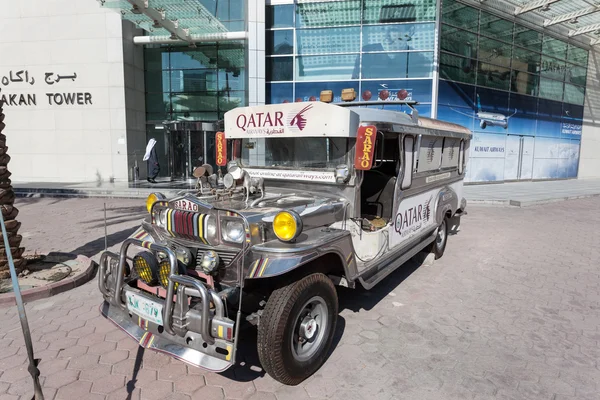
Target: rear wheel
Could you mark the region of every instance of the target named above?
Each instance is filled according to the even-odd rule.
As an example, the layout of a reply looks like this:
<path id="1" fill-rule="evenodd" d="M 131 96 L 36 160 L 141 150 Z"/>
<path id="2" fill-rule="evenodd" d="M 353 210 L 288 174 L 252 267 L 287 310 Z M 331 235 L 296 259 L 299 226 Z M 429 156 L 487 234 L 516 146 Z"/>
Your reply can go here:
<path id="1" fill-rule="evenodd" d="M 279 382 L 290 385 L 296 385 L 312 375 L 326 360 L 334 336 L 338 310 L 337 294 L 331 280 L 321 273 L 315 273 L 274 291 L 271 295 L 261 316 L 258 329 L 257 348 L 260 361 L 266 372 Z"/>
<path id="2" fill-rule="evenodd" d="M 444 218 L 441 224 L 438 228 L 436 235 L 435 242 L 434 240 L 432 248 L 432 252 L 435 256 L 435 259 L 440 259 L 443 255 L 447 244 L 448 232 L 448 218 Z"/>

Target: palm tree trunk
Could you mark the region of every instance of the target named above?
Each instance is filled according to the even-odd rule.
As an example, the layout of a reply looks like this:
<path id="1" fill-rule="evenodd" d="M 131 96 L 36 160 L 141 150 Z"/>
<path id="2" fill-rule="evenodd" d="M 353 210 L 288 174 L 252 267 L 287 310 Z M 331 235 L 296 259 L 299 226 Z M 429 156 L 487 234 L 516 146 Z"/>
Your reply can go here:
<path id="1" fill-rule="evenodd" d="M 0 99 L 0 210 L 5 221 L 7 234 L 11 252 L 17 273 L 21 272 L 27 261 L 22 257 L 24 250 L 20 245 L 23 237 L 17 233 L 21 225 L 15 218 L 19 212 L 14 206 L 15 195 L 9 178 L 11 174 L 7 167 L 11 157 L 7 154 L 6 137 L 2 132 L 5 126 L 4 122 L 5 116 L 2 111 L 3 109 L 3 103 Z M 7 253 L 1 231 L 0 232 L 0 279 L 4 279 L 10 276 Z"/>

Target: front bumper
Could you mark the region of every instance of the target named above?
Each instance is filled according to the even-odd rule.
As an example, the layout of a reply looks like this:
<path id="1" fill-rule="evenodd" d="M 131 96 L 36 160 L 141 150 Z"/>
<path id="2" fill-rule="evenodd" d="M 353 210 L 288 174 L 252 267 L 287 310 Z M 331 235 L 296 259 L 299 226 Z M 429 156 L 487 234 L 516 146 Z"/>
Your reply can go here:
<path id="1" fill-rule="evenodd" d="M 143 347 L 166 353 L 189 364 L 217 372 L 225 370 L 235 363 L 235 351 L 237 343 L 237 336 L 234 331 L 235 322 L 225 316 L 225 302 L 219 295 L 201 280 L 188 276 L 182 276 L 175 273 L 178 267 L 175 254 L 171 249 L 157 244 L 131 238 L 124 241 L 119 255 L 111 252 L 104 252 L 101 256 L 98 275 L 100 290 L 105 300 L 100 309 L 101 313 L 134 339 Z M 162 252 L 168 255 L 172 267 L 166 294 L 163 298 L 125 283 L 125 266 L 127 259 L 127 251 L 131 244 L 157 252 Z M 147 319 L 128 308 L 126 302 L 128 293 L 148 300 L 162 307 L 162 325 Z M 190 306 L 192 298 L 194 306 Z"/>

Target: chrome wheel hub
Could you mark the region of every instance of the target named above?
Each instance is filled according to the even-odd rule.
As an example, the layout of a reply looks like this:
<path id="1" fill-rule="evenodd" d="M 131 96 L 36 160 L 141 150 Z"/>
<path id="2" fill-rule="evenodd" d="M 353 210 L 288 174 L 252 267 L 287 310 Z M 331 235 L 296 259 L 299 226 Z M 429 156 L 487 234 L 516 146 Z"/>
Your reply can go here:
<path id="1" fill-rule="evenodd" d="M 438 231 L 436 239 L 436 245 L 440 248 L 442 247 L 446 236 L 445 227 L 446 223 L 445 220 L 442 224 L 438 229 Z"/>
<path id="2" fill-rule="evenodd" d="M 306 302 L 295 317 L 295 324 L 291 339 L 291 344 L 292 354 L 295 359 L 302 362 L 309 360 L 318 352 L 324 343 L 329 325 L 328 307 L 324 299 L 319 296 L 315 296 Z"/>

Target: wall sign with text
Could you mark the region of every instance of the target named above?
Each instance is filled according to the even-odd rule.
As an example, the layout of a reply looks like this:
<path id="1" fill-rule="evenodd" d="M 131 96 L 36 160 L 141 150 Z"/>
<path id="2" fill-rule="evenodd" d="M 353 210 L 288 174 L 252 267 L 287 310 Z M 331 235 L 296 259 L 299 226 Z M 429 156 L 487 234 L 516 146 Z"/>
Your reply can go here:
<path id="1" fill-rule="evenodd" d="M 48 105 L 55 106 L 64 106 L 71 105 L 78 106 L 93 105 L 92 94 L 87 92 L 49 91 L 43 94 L 38 97 L 38 93 L 11 93 L 10 89 L 14 88 L 21 89 L 36 85 L 35 75 L 26 70 L 18 70 L 20 71 L 9 70 L 6 74 L 0 73 L 0 100 L 3 101 L 5 106 L 13 107 L 26 106 L 36 106 L 45 101 Z M 62 74 L 51 72 L 45 72 L 43 80 L 45 87 L 59 85 L 61 81 L 69 81 L 74 82 L 77 78 L 77 73 L 67 74 Z"/>

